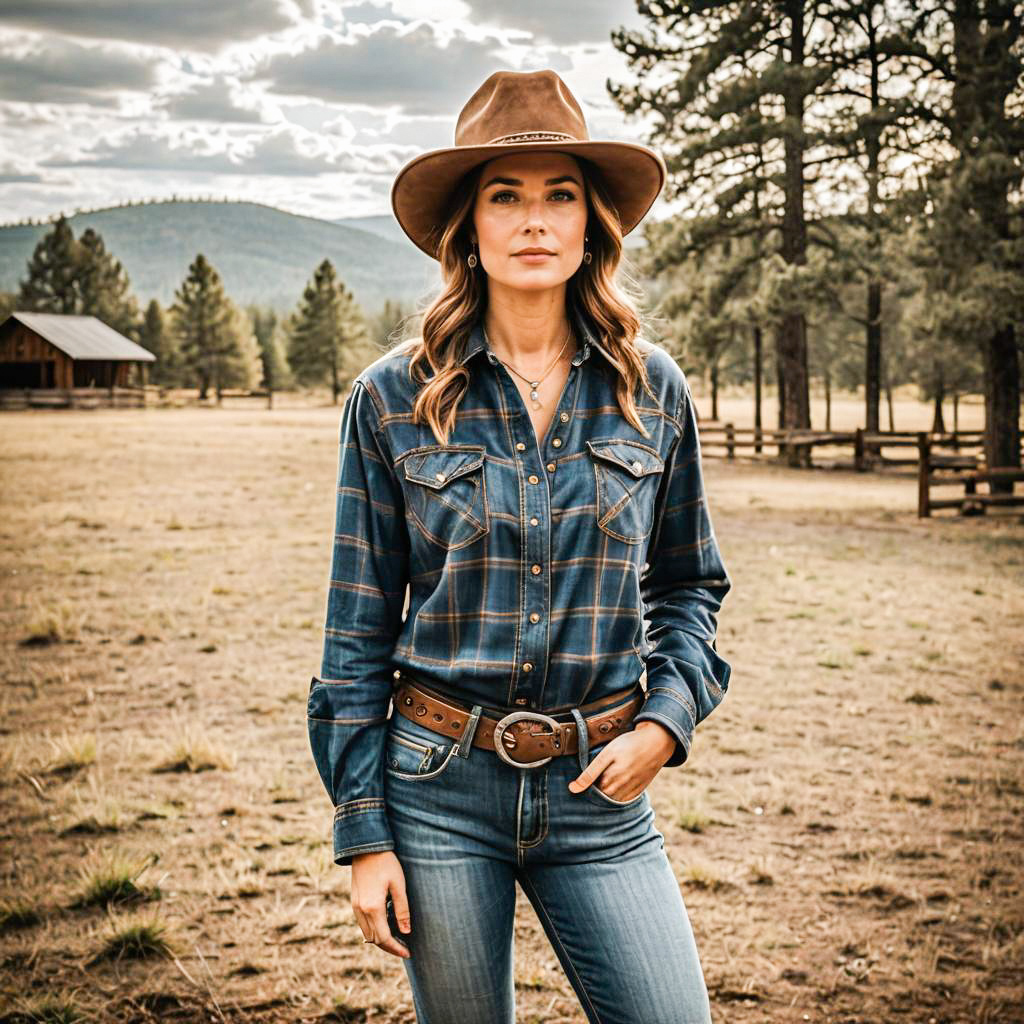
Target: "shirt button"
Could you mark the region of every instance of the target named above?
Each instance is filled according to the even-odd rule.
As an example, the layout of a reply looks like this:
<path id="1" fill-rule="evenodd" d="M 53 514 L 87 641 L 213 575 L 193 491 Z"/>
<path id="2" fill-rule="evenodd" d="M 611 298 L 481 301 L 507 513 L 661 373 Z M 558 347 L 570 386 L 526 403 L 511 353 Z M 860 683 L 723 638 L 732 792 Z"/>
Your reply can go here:
<path id="1" fill-rule="evenodd" d="M 632 465 L 634 470 L 639 473 L 643 468 L 641 463 L 638 461 L 634 461 Z"/>
<path id="2" fill-rule="evenodd" d="M 438 472 L 434 475 L 438 481 L 444 481 L 446 475 L 442 472 Z"/>
<path id="3" fill-rule="evenodd" d="M 516 445 L 516 449 L 517 451 L 521 451 L 525 450 L 525 444 L 522 442 L 517 442 Z"/>
<path id="4" fill-rule="evenodd" d="M 522 664 L 522 669 L 524 672 L 528 672 L 532 671 L 533 666 L 531 662 L 527 662 Z"/>
<path id="5" fill-rule="evenodd" d="M 534 575 L 538 575 L 542 571 L 542 567 L 538 564 L 534 564 L 531 569 L 531 570 Z"/>
<path id="6" fill-rule="evenodd" d="M 535 613 L 531 613 L 529 617 L 531 622 L 535 623 L 539 621 L 540 617 L 538 613 L 534 612 Z"/>
<path id="7" fill-rule="evenodd" d="M 563 411 L 560 415 L 561 422 L 568 422 L 569 418 L 569 414 Z"/>
<path id="8" fill-rule="evenodd" d="M 530 524 L 534 526 L 538 525 L 539 520 L 535 517 L 531 517 L 530 522 Z"/>
<path id="9" fill-rule="evenodd" d="M 553 463 L 548 463 L 546 468 L 550 472 L 554 472 L 556 467 L 555 463 L 551 462 Z"/>
<path id="10" fill-rule="evenodd" d="M 552 442 L 553 447 L 557 448 L 561 446 L 562 442 L 560 438 L 554 438 Z"/>
<path id="11" fill-rule="evenodd" d="M 528 698 L 516 698 L 514 703 L 518 705 L 523 705 L 528 702 Z"/>
<path id="12" fill-rule="evenodd" d="M 539 481 L 539 479 L 536 475 L 532 474 L 528 478 L 529 482 L 536 485 Z"/>

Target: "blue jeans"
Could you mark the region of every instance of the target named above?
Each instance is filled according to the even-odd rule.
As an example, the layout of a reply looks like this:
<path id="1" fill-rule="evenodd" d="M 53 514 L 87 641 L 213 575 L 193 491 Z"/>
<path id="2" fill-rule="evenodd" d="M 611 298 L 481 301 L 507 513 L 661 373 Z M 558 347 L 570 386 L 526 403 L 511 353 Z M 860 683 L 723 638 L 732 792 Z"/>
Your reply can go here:
<path id="1" fill-rule="evenodd" d="M 388 919 L 394 936 L 408 945 L 411 956 L 404 960 L 419 1024 L 515 1024 L 513 948 L 517 880 L 529 899 L 591 1024 L 710 1024 L 709 999 L 691 925 L 646 791 L 624 804 L 606 797 L 593 784 L 582 793 L 572 794 L 566 786 L 609 741 L 533 768 L 515 768 L 484 748 L 459 749 L 458 743 L 394 712 L 386 739 L 385 800 L 398 858 L 404 870 L 412 929 L 401 934 L 390 911 Z"/>

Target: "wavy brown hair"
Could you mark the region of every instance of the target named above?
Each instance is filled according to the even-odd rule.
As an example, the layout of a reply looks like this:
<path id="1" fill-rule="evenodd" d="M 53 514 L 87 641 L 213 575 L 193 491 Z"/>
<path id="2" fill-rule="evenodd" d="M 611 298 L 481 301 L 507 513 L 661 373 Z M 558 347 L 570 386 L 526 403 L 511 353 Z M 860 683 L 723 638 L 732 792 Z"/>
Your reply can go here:
<path id="1" fill-rule="evenodd" d="M 445 443 L 454 425 L 457 407 L 469 383 L 469 371 L 457 362 L 474 324 L 484 315 L 487 299 L 487 273 L 469 267 L 466 260 L 471 250 L 470 234 L 477 189 L 485 163 L 481 163 L 462 178 L 450 198 L 443 227 L 433 240 L 438 250 L 443 284 L 441 290 L 422 311 L 419 336 L 408 341 L 412 355 L 409 368 L 411 379 L 420 386 L 413 407 L 413 423 L 428 423 L 438 443 Z M 621 224 L 598 167 L 587 159 L 576 157 L 583 179 L 588 210 L 587 235 L 593 258 L 590 264 L 582 263 L 566 284 L 566 305 L 599 335 L 613 357 L 617 399 L 624 417 L 645 436 L 650 436 L 637 414 L 635 395 L 638 382 L 654 398 L 642 356 L 633 341 L 644 327 L 645 319 L 638 307 L 639 287 L 621 265 L 623 248 Z M 617 271 L 625 278 L 625 287 L 615 280 Z"/>

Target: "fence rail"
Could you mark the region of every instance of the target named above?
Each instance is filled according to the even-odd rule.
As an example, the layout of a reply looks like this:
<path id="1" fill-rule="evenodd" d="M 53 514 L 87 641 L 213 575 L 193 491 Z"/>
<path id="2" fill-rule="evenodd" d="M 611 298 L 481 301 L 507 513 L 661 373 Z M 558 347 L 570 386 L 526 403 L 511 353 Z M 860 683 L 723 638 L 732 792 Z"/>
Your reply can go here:
<path id="1" fill-rule="evenodd" d="M 84 408 L 117 407 L 121 408 L 142 407 L 150 403 L 150 394 L 156 392 L 152 387 L 120 386 L 110 387 L 87 387 L 44 389 L 35 388 L 17 389 L 0 389 L 0 408 L 7 409 L 42 408 Z"/>
<path id="2" fill-rule="evenodd" d="M 744 458 L 761 459 L 779 457 L 787 446 L 805 447 L 811 454 L 815 448 L 827 447 L 851 449 L 850 466 L 859 472 L 877 466 L 918 466 L 918 453 L 911 459 L 884 455 L 882 450 L 890 448 L 917 448 L 920 431 L 870 431 L 860 428 L 850 431 L 832 431 L 786 428 L 737 427 L 733 424 L 702 421 L 699 426 L 702 455 L 709 458 Z M 927 432 L 932 448 L 951 449 L 952 454 L 943 455 L 933 454 L 932 465 L 942 465 L 948 468 L 972 469 L 980 466 L 984 435 L 982 430 L 965 430 L 953 432 Z"/>
<path id="3" fill-rule="evenodd" d="M 197 392 L 181 393 L 181 389 L 165 389 L 155 385 L 140 386 L 86 387 L 51 389 L 28 388 L 0 389 L 0 409 L 53 408 L 138 408 L 169 405 L 208 405 L 217 401 L 216 391 L 211 390 L 206 399 L 200 400 Z M 221 390 L 221 399 L 262 399 L 268 406 L 272 401 L 271 392 L 257 389 L 227 388 Z"/>
<path id="4" fill-rule="evenodd" d="M 918 518 L 929 517 L 934 510 L 955 509 L 962 515 L 983 515 L 989 507 L 1024 507 L 1024 493 L 1014 493 L 1015 483 L 1024 482 L 1024 467 L 973 467 L 964 472 L 936 473 L 932 470 L 954 469 L 931 453 L 932 442 L 928 434 L 921 432 L 918 437 Z M 964 495 L 952 498 L 931 498 L 931 489 L 937 486 L 963 486 Z M 1009 482 L 1010 491 L 992 491 L 992 484 Z M 977 488 L 979 483 L 988 484 L 989 492 L 979 492 Z"/>

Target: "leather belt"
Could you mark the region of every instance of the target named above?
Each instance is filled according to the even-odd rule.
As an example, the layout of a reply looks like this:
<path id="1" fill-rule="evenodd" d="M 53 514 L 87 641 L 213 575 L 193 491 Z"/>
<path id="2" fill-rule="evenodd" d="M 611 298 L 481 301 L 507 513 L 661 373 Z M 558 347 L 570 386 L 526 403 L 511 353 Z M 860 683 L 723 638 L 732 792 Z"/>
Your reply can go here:
<path id="1" fill-rule="evenodd" d="M 550 761 L 552 757 L 577 753 L 579 736 L 576 722 L 569 711 L 560 714 L 570 715 L 567 721 L 538 711 L 514 710 L 506 714 L 500 709 L 495 709 L 501 717 L 494 717 L 482 709 L 473 731 L 471 746 L 495 751 L 506 763 L 518 767 L 537 767 Z M 434 692 L 403 672 L 397 672 L 393 695 L 395 712 L 437 733 L 457 740 L 461 739 L 472 715 L 473 707 Z M 590 748 L 629 730 L 633 717 L 646 700 L 646 693 L 636 684 L 578 708 L 585 722 Z M 633 693 L 637 694 L 626 703 L 617 704 Z"/>

